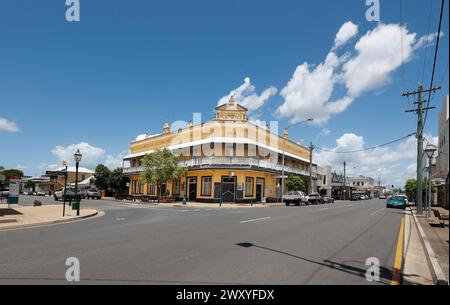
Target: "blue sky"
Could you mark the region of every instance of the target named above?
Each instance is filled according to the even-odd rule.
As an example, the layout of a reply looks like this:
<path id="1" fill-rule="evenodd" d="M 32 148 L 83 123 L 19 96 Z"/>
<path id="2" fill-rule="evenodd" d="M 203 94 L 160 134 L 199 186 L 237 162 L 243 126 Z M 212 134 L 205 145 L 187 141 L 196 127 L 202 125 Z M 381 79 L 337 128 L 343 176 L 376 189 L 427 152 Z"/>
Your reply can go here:
<path id="1" fill-rule="evenodd" d="M 354 47 L 361 38 L 381 25 L 365 19 L 366 8 L 362 0 L 340 1 L 234 1 L 230 0 L 162 1 L 117 1 L 81 0 L 80 22 L 66 22 L 64 1 L 31 1 L 5 0 L 0 3 L 0 117 L 17 128 L 0 129 L 0 165 L 7 167 L 23 167 L 26 174 L 34 175 L 59 162 L 61 158 L 71 154 L 71 149 L 80 143 L 88 143 L 87 150 L 94 150 L 84 165 L 90 167 L 97 161 L 113 165 L 128 148 L 131 140 L 141 133 L 159 133 L 166 118 L 189 121 L 193 112 L 201 112 L 204 120 L 210 119 L 219 100 L 244 83 L 248 76 L 257 96 L 272 86 L 277 90 L 252 115 L 262 120 L 279 120 L 282 127 L 296 118 L 278 112 L 287 99 L 282 93 L 297 67 L 307 62 L 310 72 L 324 61 L 334 44 L 337 32 L 348 21 L 357 26 L 357 33 L 335 52 L 338 57 L 347 53 L 352 61 L 358 54 Z M 330 114 L 322 123 L 295 127 L 289 132 L 293 140 L 313 141 L 319 147 L 334 149 L 345 146 L 344 140 L 364 142 L 364 147 L 383 143 L 415 131 L 416 121 L 414 116 L 403 111 L 412 107 L 401 95 L 403 89 L 401 67 L 394 67 L 380 84 L 357 94 L 342 112 Z M 414 155 L 395 156 L 384 165 L 365 164 L 364 159 L 376 158 L 376 155 L 346 156 L 355 166 L 353 174 L 371 174 L 374 169 L 385 168 L 372 176 L 384 176 L 383 182 L 401 185 L 401 180 L 413 173 Z M 416 33 L 412 48 L 427 33 L 429 2 L 424 0 L 403 1 L 403 19 L 409 34 Z M 420 46 L 412 52 L 404 66 L 406 89 L 414 89 L 422 79 L 425 48 Z M 436 74 L 437 84 L 448 69 L 448 1 L 444 15 L 443 33 Z M 400 20 L 399 1 L 380 0 L 382 25 L 398 24 Z M 438 109 L 429 114 L 425 134 L 436 137 Z M 333 84 L 332 96 L 326 102 L 332 102 L 348 95 L 346 86 L 338 82 Z M 406 142 L 390 146 L 379 154 L 400 154 L 413 147 Z M 433 104 L 439 108 L 448 89 L 448 78 L 444 78 L 443 89 L 436 94 Z M 431 32 L 437 32 L 439 1 L 433 1 Z M 424 84 L 429 85 L 434 44 L 429 48 Z M 323 162 L 335 163 L 338 172 L 341 159 L 318 153 Z M 335 71 L 338 77 L 343 70 L 343 64 Z M 296 111 L 307 114 L 306 107 Z M 301 83 L 297 90 L 304 90 Z"/>

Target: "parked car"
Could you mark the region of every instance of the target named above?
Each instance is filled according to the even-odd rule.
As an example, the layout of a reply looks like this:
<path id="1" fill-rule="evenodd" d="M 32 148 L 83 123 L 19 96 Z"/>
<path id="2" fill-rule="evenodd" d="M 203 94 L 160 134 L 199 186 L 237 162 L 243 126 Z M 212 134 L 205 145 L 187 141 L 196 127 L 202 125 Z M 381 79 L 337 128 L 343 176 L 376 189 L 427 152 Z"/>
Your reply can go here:
<path id="1" fill-rule="evenodd" d="M 406 202 L 404 197 L 402 196 L 392 196 L 391 198 L 387 200 L 386 208 L 398 208 L 405 209 L 406 207 Z"/>
<path id="2" fill-rule="evenodd" d="M 326 196 L 322 196 L 322 198 L 325 204 L 326 203 L 334 203 L 334 199 L 332 197 Z"/>
<path id="3" fill-rule="evenodd" d="M 54 197 L 55 201 L 62 200 L 64 199 L 64 188 L 62 188 L 54 192 Z M 71 200 L 75 192 L 75 189 L 73 188 L 67 188 L 66 195 L 66 200 Z"/>
<path id="4" fill-rule="evenodd" d="M 34 192 L 34 195 L 37 196 L 44 196 L 47 194 L 45 192 L 41 191 L 38 191 Z"/>
<path id="5" fill-rule="evenodd" d="M 361 196 L 358 194 L 353 194 L 350 199 L 352 201 L 357 201 L 361 200 Z"/>
<path id="6" fill-rule="evenodd" d="M 408 203 L 408 199 L 406 195 L 395 195 L 398 197 L 403 197 L 405 201 L 406 206 Z"/>
<path id="7" fill-rule="evenodd" d="M 313 193 L 308 195 L 308 204 L 320 204 L 324 203 L 324 201 L 322 197 L 318 194 L 317 193 Z"/>
<path id="8" fill-rule="evenodd" d="M 83 197 L 81 198 L 94 199 L 101 199 L 101 194 L 98 190 L 94 189 L 89 189 L 82 191 L 81 195 Z"/>
<path id="9" fill-rule="evenodd" d="M 282 197 L 286 205 L 287 206 L 291 204 L 294 204 L 298 206 L 303 203 L 306 204 L 307 202 L 307 197 L 304 192 L 298 191 L 290 191 Z"/>
<path id="10" fill-rule="evenodd" d="M 9 196 L 9 189 L 3 189 L 1 190 L 0 191 L 0 197 L 4 198 L 8 198 Z"/>
<path id="11" fill-rule="evenodd" d="M 380 194 L 378 198 L 381 199 L 386 199 L 386 196 L 384 194 Z"/>

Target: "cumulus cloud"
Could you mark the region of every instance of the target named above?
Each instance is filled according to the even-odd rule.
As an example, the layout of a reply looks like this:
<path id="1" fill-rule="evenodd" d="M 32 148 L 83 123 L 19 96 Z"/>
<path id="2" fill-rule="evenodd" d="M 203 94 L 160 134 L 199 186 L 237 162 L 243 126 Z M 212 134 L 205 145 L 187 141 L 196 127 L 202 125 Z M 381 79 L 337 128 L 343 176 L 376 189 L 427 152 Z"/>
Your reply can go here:
<path id="1" fill-rule="evenodd" d="M 336 82 L 335 75 L 335 71 L 340 63 L 340 59 L 331 51 L 324 62 L 313 68 L 306 62 L 296 68 L 294 74 L 286 86 L 282 89 L 280 94 L 284 97 L 284 103 L 277 109 L 277 114 L 283 117 L 293 117 L 292 122 L 298 122 L 310 118 L 314 118 L 316 123 L 324 122 L 328 119 L 331 113 L 324 110 L 327 106 L 335 109 L 329 109 L 335 111 L 337 104 L 327 105 L 330 99 Z M 340 104 L 342 102 L 334 102 Z"/>
<path id="2" fill-rule="evenodd" d="M 235 89 L 231 90 L 228 95 L 224 96 L 219 100 L 218 105 L 224 104 L 228 102 L 231 96 L 234 96 L 235 102 L 247 108 L 250 112 L 256 110 L 260 108 L 273 96 L 277 93 L 277 89 L 272 86 L 266 89 L 259 95 L 256 92 L 256 88 L 252 85 L 249 77 L 246 77 L 241 85 Z"/>
<path id="3" fill-rule="evenodd" d="M 346 43 L 358 33 L 358 26 L 353 23 L 354 22 L 348 21 L 342 25 L 335 38 L 334 45 L 333 49 L 336 49 L 340 47 Z"/>
<path id="4" fill-rule="evenodd" d="M 106 157 L 104 164 L 105 165 L 112 170 L 116 168 L 124 166 L 123 165 L 123 157 L 127 155 L 128 153 L 128 151 L 123 151 L 116 156 L 109 154 Z"/>
<path id="5" fill-rule="evenodd" d="M 82 160 L 79 166 L 90 168 L 94 168 L 98 164 L 105 154 L 105 150 L 101 148 L 93 146 L 85 142 L 81 142 L 77 144 L 71 144 L 65 147 L 61 146 L 57 146 L 51 150 L 52 154 L 58 157 L 59 161 L 66 160 L 70 164 L 74 164 L 74 153 L 79 149 L 82 154 Z"/>
<path id="6" fill-rule="evenodd" d="M 436 33 L 431 34 L 422 36 L 413 47 L 414 51 L 421 48 L 426 47 L 428 44 L 428 47 L 432 46 L 438 35 L 437 31 Z M 441 31 L 439 36 L 440 36 L 441 39 L 444 35 L 445 34 Z"/>
<path id="7" fill-rule="evenodd" d="M 1 117 L 0 118 L 0 130 L 2 130 L 10 132 L 18 132 L 19 130 L 19 129 L 16 123 L 9 120 L 5 118 Z"/>
<path id="8" fill-rule="evenodd" d="M 403 33 L 403 59 L 406 63 L 411 59 L 416 38 L 416 33 L 409 33 L 406 27 L 403 28 L 396 24 L 380 24 L 373 30 L 368 32 L 356 43 L 355 48 L 357 55 L 346 62 L 343 68 L 343 78 L 350 97 L 356 98 L 365 92 L 379 88 L 389 82 L 391 73 L 401 66 L 402 58 L 401 36 Z"/>
<path id="9" fill-rule="evenodd" d="M 358 33 L 358 27 L 349 21 L 342 26 L 336 35 L 334 44 L 324 61 L 315 66 L 307 62 L 299 65 L 285 87 L 280 92 L 284 102 L 277 108 L 277 116 L 291 118 L 291 123 L 299 122 L 308 118 L 314 118 L 314 124 L 323 124 L 333 115 L 343 112 L 359 97 L 364 93 L 378 89 L 390 82 L 392 74 L 401 66 L 402 60 L 401 34 L 403 37 L 403 59 L 405 63 L 412 59 L 415 51 L 425 45 L 423 37 L 417 41 L 415 33 L 410 33 L 408 29 L 397 24 L 385 24 L 379 23 L 374 29 L 369 31 L 357 40 L 353 51 L 340 56 L 336 55 L 336 49 L 345 44 Z M 345 89 L 343 95 L 335 97 L 335 90 L 340 86 Z"/>
<path id="10" fill-rule="evenodd" d="M 363 175 L 375 178 L 382 177 L 382 182 L 388 185 L 393 184 L 399 186 L 403 186 L 407 178 L 415 177 L 417 149 L 417 140 L 413 135 L 395 145 L 384 147 L 379 147 L 375 149 L 353 153 L 341 153 L 343 152 L 361 150 L 365 148 L 365 142 L 363 136 L 352 133 L 345 133 L 336 140 L 336 146 L 329 148 L 317 148 L 314 158 L 314 162 L 317 162 L 320 166 L 331 165 L 337 172 L 342 172 L 344 160 L 347 164 L 347 172 L 349 176 Z M 434 142 L 437 137 L 428 135 L 426 137 Z"/>

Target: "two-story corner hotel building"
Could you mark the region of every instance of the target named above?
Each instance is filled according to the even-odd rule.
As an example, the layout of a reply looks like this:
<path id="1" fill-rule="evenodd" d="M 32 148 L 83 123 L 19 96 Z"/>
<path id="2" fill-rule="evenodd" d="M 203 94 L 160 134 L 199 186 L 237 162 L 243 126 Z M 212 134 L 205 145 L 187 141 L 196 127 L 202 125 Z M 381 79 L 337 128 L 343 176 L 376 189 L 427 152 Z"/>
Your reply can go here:
<path id="1" fill-rule="evenodd" d="M 178 181 L 170 181 L 162 187 L 162 193 L 169 192 L 171 196 L 180 200 L 186 193 L 188 200 L 206 202 L 238 202 L 242 203 L 259 202 L 264 200 L 271 201 L 281 197 L 281 174 L 283 170 L 282 162 L 284 153 L 285 164 L 284 168 L 285 176 L 292 175 L 299 175 L 308 185 L 309 175 L 310 150 L 289 140 L 286 129 L 283 136 L 278 135 L 277 126 L 258 126 L 248 121 L 247 109 L 240 105 L 236 104 L 232 96 L 229 103 L 216 107 L 214 120 L 203 123 L 194 124 L 190 122 L 184 127 L 172 132 L 167 122 L 164 126 L 162 134 L 151 136 L 140 136 L 130 144 L 130 154 L 124 157 L 124 164 L 123 173 L 129 180 L 129 195 L 136 197 L 146 197 L 154 200 L 157 196 L 157 185 L 139 183 L 139 178 L 142 171 L 141 160 L 145 154 L 158 149 L 166 148 L 172 151 L 179 159 L 180 166 L 184 168 L 184 173 Z"/>

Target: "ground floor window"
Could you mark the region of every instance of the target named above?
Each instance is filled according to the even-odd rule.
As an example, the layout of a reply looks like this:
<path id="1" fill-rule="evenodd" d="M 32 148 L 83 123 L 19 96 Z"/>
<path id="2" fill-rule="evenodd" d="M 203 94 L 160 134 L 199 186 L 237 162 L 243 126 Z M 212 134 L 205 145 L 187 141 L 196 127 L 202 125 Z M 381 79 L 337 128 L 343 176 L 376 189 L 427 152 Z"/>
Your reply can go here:
<path id="1" fill-rule="evenodd" d="M 178 179 L 174 179 L 172 185 L 172 194 L 175 195 L 179 195 L 180 193 L 180 180 Z"/>
<path id="2" fill-rule="evenodd" d="M 132 180 L 132 193 L 137 194 L 141 194 L 142 192 L 142 184 L 138 181 L 140 180 Z"/>
<path id="3" fill-rule="evenodd" d="M 253 190 L 254 178 L 252 177 L 246 177 L 245 184 L 245 196 L 248 197 L 252 197 L 253 195 Z"/>
<path id="4" fill-rule="evenodd" d="M 212 177 L 210 176 L 204 176 L 203 178 L 202 176 L 202 180 L 201 195 L 204 196 L 211 196 L 212 192 L 211 193 L 212 185 Z"/>
<path id="5" fill-rule="evenodd" d="M 156 195 L 156 184 L 154 183 L 149 183 L 147 187 L 147 194 L 150 195 Z"/>

